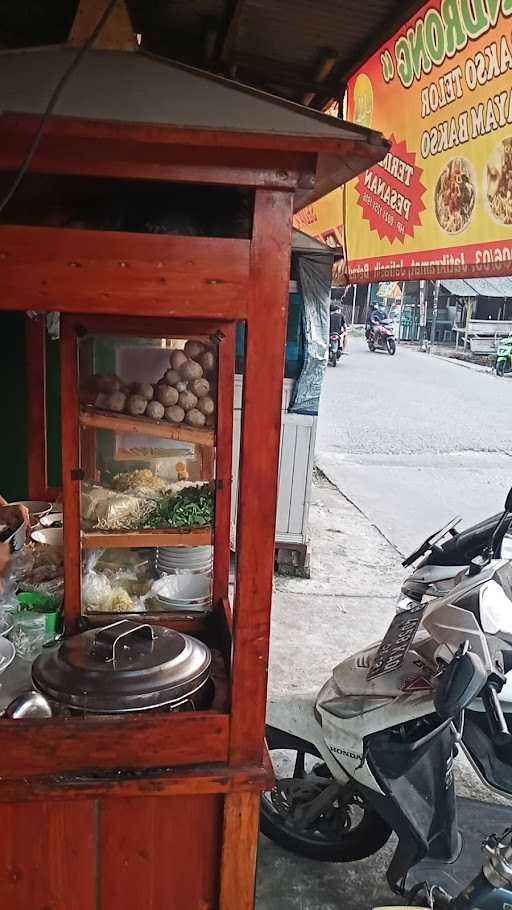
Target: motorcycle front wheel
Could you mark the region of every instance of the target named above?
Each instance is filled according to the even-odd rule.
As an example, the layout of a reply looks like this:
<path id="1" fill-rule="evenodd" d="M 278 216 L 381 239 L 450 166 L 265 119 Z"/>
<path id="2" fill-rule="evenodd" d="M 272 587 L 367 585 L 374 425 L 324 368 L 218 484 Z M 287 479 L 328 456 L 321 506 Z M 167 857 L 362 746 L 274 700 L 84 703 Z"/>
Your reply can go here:
<path id="1" fill-rule="evenodd" d="M 271 728 L 267 728 L 267 744 L 270 752 L 275 775 L 275 787 L 262 796 L 260 822 L 262 833 L 287 850 L 311 859 L 329 862 L 349 862 L 366 858 L 381 849 L 390 837 L 391 829 L 378 814 L 366 807 L 362 799 L 354 793 L 350 784 L 337 783 L 314 746 Z"/>
<path id="2" fill-rule="evenodd" d="M 499 360 L 496 364 L 496 375 L 500 377 L 504 376 L 505 370 L 505 360 Z"/>
<path id="3" fill-rule="evenodd" d="M 396 342 L 394 338 L 390 337 L 386 338 L 386 346 L 387 350 L 390 355 L 394 355 L 396 352 Z"/>

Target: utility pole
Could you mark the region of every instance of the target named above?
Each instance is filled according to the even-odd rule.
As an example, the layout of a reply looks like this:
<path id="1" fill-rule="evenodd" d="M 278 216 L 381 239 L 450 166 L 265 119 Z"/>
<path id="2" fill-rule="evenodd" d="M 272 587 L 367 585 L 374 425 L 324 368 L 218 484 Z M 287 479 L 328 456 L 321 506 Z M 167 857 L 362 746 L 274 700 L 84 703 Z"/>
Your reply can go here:
<path id="1" fill-rule="evenodd" d="M 371 296 L 372 288 L 372 283 L 369 283 L 367 289 L 366 310 L 366 318 L 368 318 L 368 312 L 369 314 Z"/>
<path id="2" fill-rule="evenodd" d="M 354 283 L 353 288 L 352 310 L 351 324 L 353 327 L 355 320 L 355 309 L 356 305 L 357 289 L 357 285 L 355 284 Z"/>
<path id="3" fill-rule="evenodd" d="M 420 320 L 420 327 L 419 340 L 420 348 L 422 348 L 425 340 L 427 307 L 425 288 L 426 283 L 425 280 L 420 280 L 419 287 Z"/>
<path id="4" fill-rule="evenodd" d="M 431 323 L 430 342 L 431 346 L 435 343 L 435 336 L 437 319 L 438 307 L 438 303 L 440 288 L 440 281 L 436 280 L 434 285 L 433 304 L 432 325 Z M 429 352 L 430 354 L 431 347 L 430 348 Z"/>

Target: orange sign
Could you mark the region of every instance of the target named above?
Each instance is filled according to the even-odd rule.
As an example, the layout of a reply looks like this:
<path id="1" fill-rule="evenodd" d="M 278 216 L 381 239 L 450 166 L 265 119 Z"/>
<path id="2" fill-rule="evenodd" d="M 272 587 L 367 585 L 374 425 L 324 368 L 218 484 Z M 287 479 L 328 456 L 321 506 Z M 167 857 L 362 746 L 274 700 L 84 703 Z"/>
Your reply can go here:
<path id="1" fill-rule="evenodd" d="M 344 247 L 343 232 L 343 192 L 340 187 L 316 202 L 299 211 L 293 218 L 293 227 L 323 242 L 332 247 Z"/>
<path id="2" fill-rule="evenodd" d="M 393 143 L 387 157 L 346 186 L 346 249 L 350 281 L 360 282 L 400 279 L 512 275 L 512 0 L 432 0 L 351 79 L 348 90 L 348 119 L 382 131 Z"/>

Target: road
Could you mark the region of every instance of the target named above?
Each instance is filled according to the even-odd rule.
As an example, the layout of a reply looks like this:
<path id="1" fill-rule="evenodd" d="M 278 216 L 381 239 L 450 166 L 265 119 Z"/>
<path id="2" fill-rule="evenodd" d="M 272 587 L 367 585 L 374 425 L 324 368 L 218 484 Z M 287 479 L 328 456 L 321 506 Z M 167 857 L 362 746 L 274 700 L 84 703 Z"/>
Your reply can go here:
<path id="1" fill-rule="evenodd" d="M 342 358 L 336 369 L 328 368 L 323 388 L 317 439 L 317 463 L 327 476 L 381 531 L 401 553 L 408 553 L 423 538 L 454 516 L 461 515 L 465 524 L 499 511 L 512 481 L 512 379 L 500 379 L 402 345 L 394 357 L 381 353 L 370 354 L 362 337 L 350 340 L 350 356 Z"/>

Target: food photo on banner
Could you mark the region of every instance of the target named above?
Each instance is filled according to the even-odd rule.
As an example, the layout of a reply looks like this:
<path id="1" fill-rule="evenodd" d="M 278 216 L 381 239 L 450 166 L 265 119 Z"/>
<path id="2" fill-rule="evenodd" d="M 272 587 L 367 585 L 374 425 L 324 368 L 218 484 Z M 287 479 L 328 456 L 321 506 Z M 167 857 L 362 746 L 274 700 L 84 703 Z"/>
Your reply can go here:
<path id="1" fill-rule="evenodd" d="M 347 119 L 383 132 L 392 143 L 387 157 L 347 185 L 345 201 L 345 237 L 349 280 L 356 282 L 434 277 L 493 276 L 512 274 L 512 0 L 432 0 L 354 74 L 348 85 Z"/>

